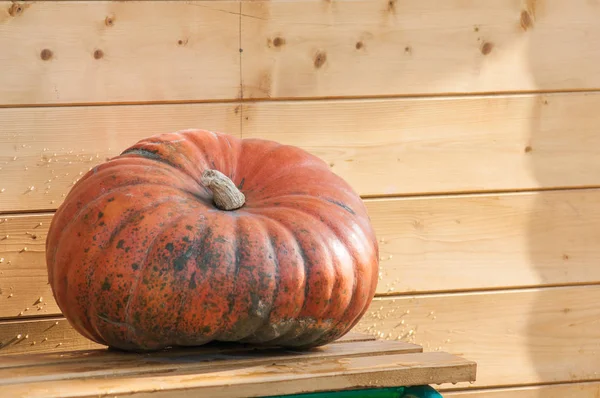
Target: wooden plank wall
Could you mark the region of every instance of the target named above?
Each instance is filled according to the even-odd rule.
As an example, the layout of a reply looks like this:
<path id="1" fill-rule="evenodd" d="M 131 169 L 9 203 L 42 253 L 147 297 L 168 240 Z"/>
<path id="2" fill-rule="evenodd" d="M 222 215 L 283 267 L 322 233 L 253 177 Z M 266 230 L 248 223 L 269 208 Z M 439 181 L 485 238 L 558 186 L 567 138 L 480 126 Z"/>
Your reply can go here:
<path id="1" fill-rule="evenodd" d="M 94 346 L 71 330 L 53 300 L 45 271 L 44 246 L 47 228 L 54 211 L 79 175 L 142 137 L 189 127 L 213 129 L 244 137 L 262 137 L 297 145 L 323 158 L 364 197 L 381 243 L 381 271 L 377 299 L 355 330 L 421 344 L 428 350 L 445 350 L 478 361 L 478 381 L 471 385 L 440 385 L 450 398 L 599 396 L 600 392 L 600 267 L 600 130 L 600 2 L 587 0 L 366 0 L 77 1 L 0 2 L 0 340 L 2 353 L 74 349 Z"/>

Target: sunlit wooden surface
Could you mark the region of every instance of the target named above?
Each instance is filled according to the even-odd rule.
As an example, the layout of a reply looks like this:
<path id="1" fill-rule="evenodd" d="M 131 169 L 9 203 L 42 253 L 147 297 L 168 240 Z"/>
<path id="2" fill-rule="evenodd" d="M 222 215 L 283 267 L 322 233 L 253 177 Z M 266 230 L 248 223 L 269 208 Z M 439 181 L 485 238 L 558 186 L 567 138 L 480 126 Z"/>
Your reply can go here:
<path id="1" fill-rule="evenodd" d="M 221 131 L 244 138 L 261 137 L 299 146 L 321 157 L 364 197 L 381 245 L 381 271 L 376 300 L 356 329 L 382 339 L 419 344 L 428 354 L 444 351 L 478 362 L 477 382 L 439 385 L 445 396 L 462 398 L 597 396 L 600 392 L 597 328 L 600 275 L 596 264 L 599 252 L 600 100 L 600 6 L 593 1 L 503 1 L 364 0 L 95 1 L 74 0 L 46 2 L 0 1 L 0 314 L 0 356 L 41 354 L 100 348 L 74 332 L 59 312 L 47 282 L 44 257 L 45 235 L 51 218 L 74 182 L 91 167 L 151 134 L 193 127 Z"/>

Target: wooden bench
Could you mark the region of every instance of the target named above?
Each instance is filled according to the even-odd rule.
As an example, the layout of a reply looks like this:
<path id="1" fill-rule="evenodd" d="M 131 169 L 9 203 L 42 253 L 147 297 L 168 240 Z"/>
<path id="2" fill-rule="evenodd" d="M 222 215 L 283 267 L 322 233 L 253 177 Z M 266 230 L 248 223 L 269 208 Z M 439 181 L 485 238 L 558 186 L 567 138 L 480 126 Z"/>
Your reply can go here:
<path id="1" fill-rule="evenodd" d="M 420 346 L 399 341 L 376 340 L 369 336 L 351 333 L 332 344 L 305 352 L 235 345 L 215 344 L 190 349 L 170 350 L 149 354 L 124 353 L 107 349 L 83 350 L 78 351 L 12 355 L 0 357 L 0 392 L 2 397 L 92 397 L 103 396 L 166 397 L 172 398 L 189 397 L 254 397 L 386 387 L 424 385 L 475 381 L 476 366 L 474 362 L 443 352 L 424 352 Z"/>

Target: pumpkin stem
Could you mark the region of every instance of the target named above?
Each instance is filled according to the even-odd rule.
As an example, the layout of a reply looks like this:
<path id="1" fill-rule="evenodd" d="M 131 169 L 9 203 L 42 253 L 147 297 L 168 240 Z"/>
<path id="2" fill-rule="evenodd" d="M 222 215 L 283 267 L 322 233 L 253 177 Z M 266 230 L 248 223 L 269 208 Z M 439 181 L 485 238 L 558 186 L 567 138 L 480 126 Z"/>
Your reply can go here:
<path id="1" fill-rule="evenodd" d="M 235 185 L 232 180 L 219 171 L 211 169 L 207 169 L 203 173 L 201 181 L 213 194 L 213 201 L 218 208 L 222 210 L 234 210 L 243 206 L 245 202 L 245 196 Z"/>

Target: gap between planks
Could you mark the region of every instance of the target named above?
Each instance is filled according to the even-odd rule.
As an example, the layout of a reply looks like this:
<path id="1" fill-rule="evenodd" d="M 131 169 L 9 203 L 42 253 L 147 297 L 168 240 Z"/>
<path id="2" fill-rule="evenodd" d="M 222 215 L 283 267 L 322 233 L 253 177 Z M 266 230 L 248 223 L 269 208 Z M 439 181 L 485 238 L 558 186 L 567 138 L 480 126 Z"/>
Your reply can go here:
<path id="1" fill-rule="evenodd" d="M 455 99 L 481 99 L 499 97 L 530 97 L 548 95 L 581 94 L 591 94 L 600 93 L 600 88 L 596 89 L 570 89 L 503 91 L 477 92 L 447 92 L 412 94 L 384 95 L 338 96 L 275 97 L 255 98 L 246 98 L 240 97 L 236 98 L 212 100 L 205 99 L 187 100 L 163 100 L 90 102 L 56 103 L 50 103 L 30 104 L 26 103 L 14 104 L 0 104 L 0 109 L 21 108 L 53 108 L 76 107 L 138 106 L 181 105 L 208 104 L 231 104 L 242 105 L 283 102 L 313 102 L 342 101 L 399 100 Z"/>
<path id="2" fill-rule="evenodd" d="M 460 289 L 460 288 L 449 290 L 430 290 L 426 292 L 418 292 L 410 291 L 390 293 L 377 293 L 375 298 L 397 298 L 408 297 L 423 298 L 441 295 L 468 294 L 494 293 L 528 291 L 533 291 L 541 289 L 552 289 L 563 288 L 600 286 L 600 281 L 595 281 L 591 282 L 587 282 L 574 282 L 551 284 L 537 285 L 507 286 L 492 286 L 477 288 Z"/>
<path id="3" fill-rule="evenodd" d="M 469 191 L 435 192 L 419 192 L 400 194 L 360 195 L 361 199 L 365 201 L 390 200 L 416 200 L 461 198 L 495 196 L 508 196 L 516 194 L 534 194 L 548 192 L 565 192 L 592 191 L 600 189 L 600 185 L 583 185 L 581 186 L 567 186 L 547 187 L 516 189 Z M 0 211 L 0 216 L 40 215 L 46 214 L 50 215 L 56 212 L 57 208 L 38 208 L 40 209 L 16 210 Z"/>
<path id="4" fill-rule="evenodd" d="M 541 291 L 561 290 L 582 287 L 580 288 L 600 286 L 600 280 L 593 282 L 584 282 L 580 283 L 574 282 L 566 284 L 544 285 L 523 286 L 497 287 L 489 287 L 480 289 L 474 288 L 460 290 L 442 291 L 412 292 L 405 292 L 393 294 L 378 293 L 372 301 L 383 300 L 409 298 L 420 299 L 435 298 L 441 296 L 455 296 L 460 294 L 462 296 L 471 296 L 485 294 L 493 295 L 498 294 L 525 293 L 535 293 Z"/>
<path id="5" fill-rule="evenodd" d="M 588 379 L 584 381 L 578 380 L 542 383 L 510 384 L 499 386 L 489 386 L 473 388 L 466 388 L 444 387 L 438 390 L 444 393 L 444 397 L 452 398 L 483 397 L 491 396 L 500 398 L 506 396 L 500 394 L 512 394 L 518 392 L 526 393 L 530 392 L 534 393 L 541 390 L 566 389 L 575 387 L 579 387 L 583 389 L 588 388 L 594 388 L 600 391 L 600 379 Z M 539 395 L 531 395 L 527 395 L 527 398 L 533 398 Z M 597 393 L 594 398 L 598 397 Z M 559 397 L 563 398 L 564 394 Z"/>

